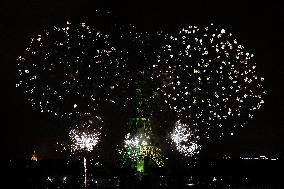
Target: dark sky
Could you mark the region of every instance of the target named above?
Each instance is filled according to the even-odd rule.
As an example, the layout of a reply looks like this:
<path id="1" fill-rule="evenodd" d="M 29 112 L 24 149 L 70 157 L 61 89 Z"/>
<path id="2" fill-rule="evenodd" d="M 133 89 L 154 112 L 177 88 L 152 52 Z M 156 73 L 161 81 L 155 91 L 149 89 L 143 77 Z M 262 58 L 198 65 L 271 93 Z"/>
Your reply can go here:
<path id="1" fill-rule="evenodd" d="M 200 3 L 177 3 L 173 4 L 167 3 L 140 3 L 106 4 L 93 4 L 87 1 L 79 1 L 75 3 L 66 0 L 60 1 L 38 1 L 32 0 L 12 1 L 6 3 L 1 1 L 0 10 L 1 72 L 1 137 L 0 142 L 2 154 L 1 158 L 29 157 L 33 150 L 37 151 L 42 158 L 56 157 L 55 148 L 55 141 L 59 139 L 64 131 L 62 124 L 48 115 L 38 113 L 32 109 L 23 96 L 15 87 L 17 70 L 16 65 L 16 59 L 23 51 L 30 35 L 37 32 L 44 26 L 69 21 L 103 22 L 100 20 L 96 20 L 94 16 L 94 10 L 98 8 L 107 8 L 115 15 L 118 22 L 131 23 L 144 30 L 153 30 L 162 27 L 172 30 L 183 24 L 208 24 L 212 22 L 231 28 L 243 44 L 255 52 L 258 67 L 261 73 L 265 78 L 265 82 L 267 93 L 264 106 L 250 122 L 246 127 L 240 130 L 234 136 L 222 139 L 209 145 L 204 149 L 209 157 L 225 153 L 238 156 L 244 154 L 259 154 L 284 156 L 284 99 L 283 80 L 284 76 L 283 51 L 283 27 L 284 14 L 280 4 L 268 1 L 261 3 L 251 3 L 239 1 L 235 3 L 214 3 L 210 1 L 197 1 Z M 112 149 L 105 153 L 114 153 Z"/>

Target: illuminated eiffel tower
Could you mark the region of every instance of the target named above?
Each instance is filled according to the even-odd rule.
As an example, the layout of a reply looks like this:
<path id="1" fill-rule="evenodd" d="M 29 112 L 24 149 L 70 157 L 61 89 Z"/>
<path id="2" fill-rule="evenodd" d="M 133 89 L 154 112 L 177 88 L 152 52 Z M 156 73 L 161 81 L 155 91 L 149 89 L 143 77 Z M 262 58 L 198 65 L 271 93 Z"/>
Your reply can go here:
<path id="1" fill-rule="evenodd" d="M 146 104 L 147 102 L 144 96 L 144 71 L 139 71 L 138 77 L 138 81 L 135 82 L 135 111 L 134 116 L 129 118 L 128 121 L 129 132 L 126 137 L 124 147 L 120 152 L 120 163 L 121 167 L 127 166 L 131 166 L 135 170 L 136 174 L 141 175 L 147 174 L 145 168 L 152 164 L 159 167 L 164 167 L 164 160 L 160 150 L 154 143 L 154 138 L 151 126 L 151 123 L 146 111 Z"/>

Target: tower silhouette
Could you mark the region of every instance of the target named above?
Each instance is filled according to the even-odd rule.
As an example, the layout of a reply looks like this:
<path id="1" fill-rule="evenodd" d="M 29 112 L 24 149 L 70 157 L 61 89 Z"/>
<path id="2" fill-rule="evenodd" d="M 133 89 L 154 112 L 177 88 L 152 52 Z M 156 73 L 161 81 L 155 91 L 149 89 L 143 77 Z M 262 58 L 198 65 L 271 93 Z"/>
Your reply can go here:
<path id="1" fill-rule="evenodd" d="M 145 85 L 144 76 L 145 75 L 144 70 L 139 70 L 137 76 L 137 80 L 135 83 L 135 109 L 134 113 L 132 117 L 128 118 L 128 125 L 129 133 L 126 135 L 124 147 L 120 152 L 120 163 L 121 167 L 129 166 L 134 170 L 137 175 L 142 175 L 147 174 L 148 167 L 153 166 L 164 167 L 164 160 L 160 149 L 156 146 L 154 137 L 149 116 L 149 112 L 147 112 L 147 101 L 144 94 L 144 89 Z"/>

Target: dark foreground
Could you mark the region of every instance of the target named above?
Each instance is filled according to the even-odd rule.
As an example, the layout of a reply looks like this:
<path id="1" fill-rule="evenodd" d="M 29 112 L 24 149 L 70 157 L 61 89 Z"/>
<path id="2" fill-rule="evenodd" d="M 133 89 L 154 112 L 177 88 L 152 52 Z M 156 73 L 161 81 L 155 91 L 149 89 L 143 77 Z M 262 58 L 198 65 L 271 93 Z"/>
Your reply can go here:
<path id="1" fill-rule="evenodd" d="M 193 165 L 187 167 L 174 163 L 168 165 L 167 168 L 159 169 L 151 169 L 145 170 L 149 173 L 141 177 L 137 176 L 128 169 L 120 169 L 113 165 L 105 163 L 103 164 L 97 164 L 91 161 L 87 161 L 87 175 L 86 180 L 88 189 L 102 188 L 106 189 L 117 188 L 125 189 L 132 188 L 138 189 L 143 188 L 162 188 L 166 189 L 170 188 L 174 189 L 187 188 L 214 188 L 218 189 L 227 188 L 246 189 L 244 188 L 255 189 L 265 189 L 284 188 L 283 160 L 272 161 L 264 160 L 220 160 L 218 161 L 206 161 L 198 162 Z M 70 189 L 85 188 L 84 167 L 82 161 L 62 160 L 43 160 L 39 161 L 19 160 L 1 161 L 1 183 L 4 184 L 0 188 L 18 188 L 41 189 L 51 189 L 55 188 Z"/>

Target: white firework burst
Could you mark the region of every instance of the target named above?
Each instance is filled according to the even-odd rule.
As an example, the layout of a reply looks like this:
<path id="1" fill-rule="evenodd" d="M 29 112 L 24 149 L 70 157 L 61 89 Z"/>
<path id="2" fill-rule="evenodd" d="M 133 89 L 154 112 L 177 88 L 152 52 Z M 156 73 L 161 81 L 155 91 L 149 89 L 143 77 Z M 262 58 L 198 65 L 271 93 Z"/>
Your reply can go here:
<path id="1" fill-rule="evenodd" d="M 109 103 L 115 103 L 120 102 L 117 94 L 117 90 L 127 90 L 132 80 L 130 70 L 126 70 L 127 52 L 117 49 L 116 45 L 116 41 L 112 39 L 110 34 L 95 27 L 85 24 L 87 23 L 73 24 L 69 22 L 65 25 L 52 27 L 47 29 L 32 37 L 27 47 L 23 53 L 18 59 L 18 82 L 15 86 L 23 90 L 32 106 L 41 112 L 46 112 L 54 115 L 58 117 L 67 118 L 89 116 L 97 110 L 100 102 Z M 128 97 L 121 100 L 125 103 L 129 98 L 126 93 L 121 97 Z"/>
<path id="2" fill-rule="evenodd" d="M 193 129 L 189 125 L 181 123 L 181 122 L 179 119 L 175 124 L 175 125 L 172 132 L 170 134 L 171 139 L 172 143 L 176 148 L 178 152 L 187 157 L 191 157 L 199 153 L 201 149 L 201 146 L 198 142 L 200 138 Z"/>
<path id="3" fill-rule="evenodd" d="M 123 150 L 126 150 L 129 158 L 133 160 L 136 160 L 140 154 L 140 149 L 144 146 L 150 145 L 150 137 L 144 133 L 138 133 L 134 135 L 131 135 L 129 132 L 125 137 L 124 142 L 124 146 Z M 120 154 L 124 152 L 123 151 L 119 151 Z"/>
<path id="4" fill-rule="evenodd" d="M 92 131 L 81 131 L 76 129 L 72 129 L 71 131 L 70 129 L 69 136 L 70 137 L 72 144 L 70 145 L 71 149 L 72 154 L 73 153 L 76 151 L 85 151 L 89 152 L 93 151 L 96 146 L 99 142 L 100 138 L 100 132 Z"/>
<path id="5" fill-rule="evenodd" d="M 159 107 L 155 109 L 163 113 L 170 113 L 175 120 L 182 119 L 188 124 L 202 131 L 204 137 L 210 138 L 213 134 L 221 137 L 225 134 L 232 134 L 234 130 L 247 124 L 249 119 L 253 118 L 257 110 L 261 108 L 264 102 L 264 98 L 265 92 L 263 83 L 264 79 L 260 74 L 255 61 L 254 54 L 250 52 L 228 31 L 222 28 L 218 28 L 212 24 L 207 27 L 191 26 L 185 27 L 173 34 L 159 34 L 163 43 L 156 53 L 157 61 L 148 70 L 151 79 L 152 93 L 150 105 Z"/>

